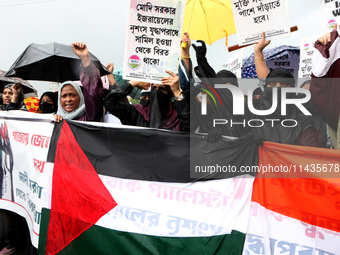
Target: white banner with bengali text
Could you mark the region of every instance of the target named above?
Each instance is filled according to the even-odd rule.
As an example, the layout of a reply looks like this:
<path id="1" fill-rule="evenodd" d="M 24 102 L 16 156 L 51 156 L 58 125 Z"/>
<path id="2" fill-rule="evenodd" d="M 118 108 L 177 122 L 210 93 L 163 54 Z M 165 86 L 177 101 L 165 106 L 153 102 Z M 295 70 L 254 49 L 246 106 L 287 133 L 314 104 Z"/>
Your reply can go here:
<path id="1" fill-rule="evenodd" d="M 236 76 L 237 78 L 241 78 L 243 62 L 244 54 L 244 49 L 241 49 L 229 59 L 227 64 L 222 66 L 225 68 L 229 71 L 233 72 Z"/>
<path id="2" fill-rule="evenodd" d="M 164 71 L 169 70 L 177 74 L 180 55 L 180 45 L 181 31 L 185 8 L 185 1 L 169 0 L 130 0 L 127 27 L 123 73 L 123 79 L 154 83 L 161 83 L 162 77 L 170 76 Z"/>
<path id="3" fill-rule="evenodd" d="M 306 37 L 301 39 L 300 52 L 300 60 L 298 77 L 303 79 L 310 80 L 311 79 L 312 69 L 312 58 L 315 50 L 314 46 L 316 41 L 321 35 L 317 36 Z"/>
<path id="4" fill-rule="evenodd" d="M 231 0 L 233 10 L 233 14 L 238 38 L 238 42 L 239 46 L 257 43 L 261 39 L 261 35 L 263 31 L 266 33 L 266 37 L 268 40 L 291 36 L 290 35 L 290 30 L 287 0 Z"/>
<path id="5" fill-rule="evenodd" d="M 340 22 L 340 3 L 339 1 L 329 0 L 320 0 L 322 17 L 322 25 L 324 33 L 332 32 L 335 21 L 339 26 Z"/>
<path id="6" fill-rule="evenodd" d="M 39 114 L 20 111 L 13 111 L 7 112 L 1 111 L 0 114 L 0 155 L 1 159 L 0 180 L 0 208 L 15 212 L 25 218 L 27 223 L 31 238 L 32 243 L 36 248 L 38 247 L 39 233 L 41 218 L 41 211 L 42 207 L 50 208 L 50 192 L 52 173 L 52 168 L 46 161 L 51 137 L 54 125 L 51 121 L 53 118 L 53 114 Z"/>

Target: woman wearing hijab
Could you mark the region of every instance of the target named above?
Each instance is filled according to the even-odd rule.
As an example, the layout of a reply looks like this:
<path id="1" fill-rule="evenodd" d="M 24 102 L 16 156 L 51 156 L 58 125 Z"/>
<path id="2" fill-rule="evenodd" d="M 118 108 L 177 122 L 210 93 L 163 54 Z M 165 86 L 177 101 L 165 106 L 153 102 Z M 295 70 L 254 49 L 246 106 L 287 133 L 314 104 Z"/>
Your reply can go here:
<path id="1" fill-rule="evenodd" d="M 248 128 L 241 125 L 230 125 L 230 123 L 226 123 L 225 125 L 218 125 L 213 128 L 213 119 L 232 119 L 236 122 L 240 123 L 249 118 L 249 114 L 245 106 L 246 111 L 244 115 L 233 115 L 233 100 L 231 92 L 226 89 L 222 89 L 217 92 L 223 103 L 223 106 L 220 105 L 215 107 L 211 102 L 207 104 L 207 116 L 201 116 L 201 102 L 191 98 L 191 105 L 194 116 L 192 128 L 196 128 L 196 124 L 199 128 L 198 131 L 202 133 L 208 133 L 207 141 L 214 143 L 220 139 L 222 135 L 233 137 L 241 137 L 246 135 L 248 131 Z M 192 45 L 196 53 L 197 66 L 194 69 L 197 77 L 201 79 L 202 83 L 194 88 L 192 85 L 191 97 L 195 97 L 201 92 L 199 88 L 207 89 L 207 87 L 214 88 L 216 84 L 226 84 L 238 87 L 238 81 L 236 76 L 233 72 L 226 70 L 221 70 L 216 73 L 214 69 L 210 65 L 206 57 L 207 50 L 205 42 L 201 40 L 196 40 L 202 45 Z M 244 98 L 244 103 L 246 106 L 246 98 Z M 190 41 L 190 37 L 186 40 Z"/>
<path id="2" fill-rule="evenodd" d="M 14 200 L 14 196 L 12 186 L 13 188 L 13 155 L 9 139 L 8 138 L 8 132 L 7 125 L 1 125 L 0 130 L 1 130 L 0 143 L 0 153 L 3 161 L 0 167 L 0 198 L 12 201 Z M 0 234 L 1 240 L 0 240 L 4 247 L 1 248 L 0 254 L 11 254 L 15 252 L 17 248 L 16 247 L 20 242 L 17 234 L 19 226 L 18 223 L 20 216 L 10 211 L 0 209 Z M 4 87 L 3 94 L 3 102 L 4 104 L 0 110 L 19 110 L 22 108 L 23 98 L 22 86 L 19 82 L 14 84 L 8 84 Z"/>
<path id="3" fill-rule="evenodd" d="M 3 94 L 3 105 L 0 110 L 18 110 L 22 109 L 23 110 L 27 110 L 25 105 L 23 102 L 24 97 L 22 89 L 22 84 L 18 83 L 13 83 L 15 84 L 8 84 L 4 87 Z"/>
<path id="4" fill-rule="evenodd" d="M 114 90 L 106 96 L 104 104 L 107 110 L 112 114 L 119 118 L 124 125 L 129 125 L 147 127 L 165 129 L 176 131 L 190 131 L 190 124 L 189 105 L 187 101 L 182 97 L 182 93 L 179 87 L 179 79 L 174 73 L 167 71 L 172 77 L 162 78 L 162 84 L 152 84 L 151 87 L 150 98 L 148 102 L 143 102 L 146 104 L 139 104 L 133 105 L 120 102 L 121 99 L 125 97 L 136 87 L 140 89 L 147 89 L 151 84 L 136 81 L 132 81 Z"/>
<path id="5" fill-rule="evenodd" d="M 83 92 L 78 84 L 72 81 L 65 81 L 60 87 L 58 93 L 58 110 L 55 116 L 55 121 L 58 122 L 63 119 L 67 119 L 85 121 L 101 121 L 103 113 L 103 103 L 102 103 L 104 94 L 103 89 L 103 85 L 101 80 L 99 71 L 91 61 L 87 47 L 83 42 L 76 42 L 72 44 L 75 54 L 81 59 L 82 63 L 80 67 L 80 80 L 83 85 Z"/>
<path id="6" fill-rule="evenodd" d="M 313 117 L 303 115 L 299 109 L 294 105 L 290 104 L 286 106 L 286 115 L 281 115 L 281 90 L 285 87 L 295 87 L 295 78 L 287 69 L 279 68 L 273 69 L 269 74 L 263 54 L 263 49 L 271 42 L 265 39 L 265 35 L 263 31 L 261 40 L 255 45 L 254 53 L 257 76 L 261 79 L 265 79 L 264 91 L 261 98 L 260 106 L 260 110 L 267 110 L 271 108 L 273 104 L 273 89 L 277 88 L 277 108 L 272 114 L 264 116 L 257 116 L 258 119 L 262 119 L 277 120 L 275 121 L 267 121 L 263 120 L 264 125 L 260 129 L 261 131 L 269 141 L 280 143 L 289 144 L 308 146 L 317 146 L 318 141 L 316 128 L 314 126 Z M 287 93 L 287 98 L 297 98 L 296 93 Z M 284 119 L 289 119 L 292 121 L 285 121 L 285 126 L 281 124 Z M 254 131 L 258 132 L 260 128 L 255 128 Z"/>
<path id="7" fill-rule="evenodd" d="M 43 93 L 41 97 L 40 96 L 39 107 L 42 113 L 56 113 L 58 108 L 58 96 L 57 94 L 53 92 L 48 91 L 44 93 Z"/>
<path id="8" fill-rule="evenodd" d="M 304 104 L 304 107 L 312 114 L 314 125 L 318 132 L 318 147 L 326 148 L 327 147 L 332 147 L 332 143 L 330 139 L 330 137 L 328 137 L 327 131 L 328 129 L 326 124 L 318 113 L 311 99 L 310 101 Z M 300 87 L 310 91 L 310 86 L 311 80 L 307 80 L 302 83 Z M 298 95 L 298 97 L 303 98 L 306 96 L 302 93 Z"/>
<path id="9" fill-rule="evenodd" d="M 259 87 L 257 87 L 253 92 L 253 97 L 252 95 L 253 100 L 253 104 L 255 109 L 260 109 L 260 105 L 261 99 L 263 92 L 261 88 Z"/>

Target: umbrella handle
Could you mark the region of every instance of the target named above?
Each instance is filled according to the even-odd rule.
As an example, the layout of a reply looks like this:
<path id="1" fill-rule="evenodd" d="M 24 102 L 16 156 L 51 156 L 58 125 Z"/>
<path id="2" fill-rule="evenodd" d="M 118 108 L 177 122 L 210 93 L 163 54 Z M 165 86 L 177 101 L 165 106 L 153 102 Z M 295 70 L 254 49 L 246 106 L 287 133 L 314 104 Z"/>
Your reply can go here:
<path id="1" fill-rule="evenodd" d="M 192 16 L 195 5 L 196 0 L 194 0 L 193 7 L 191 11 L 188 23 L 187 30 L 186 32 L 188 32 Z M 184 49 L 182 50 L 186 49 L 187 45 L 187 42 L 182 42 L 181 45 L 181 49 Z"/>

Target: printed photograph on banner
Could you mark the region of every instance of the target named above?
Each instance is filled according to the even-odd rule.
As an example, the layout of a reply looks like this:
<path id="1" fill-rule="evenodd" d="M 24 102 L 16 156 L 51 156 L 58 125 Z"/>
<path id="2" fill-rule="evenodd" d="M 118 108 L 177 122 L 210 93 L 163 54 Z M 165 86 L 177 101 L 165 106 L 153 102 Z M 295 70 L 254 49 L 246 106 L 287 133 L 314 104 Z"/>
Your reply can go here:
<path id="1" fill-rule="evenodd" d="M 298 77 L 304 79 L 309 80 L 311 79 L 312 69 L 312 59 L 315 49 L 315 43 L 318 38 L 322 36 L 323 35 L 315 35 L 317 36 L 306 37 L 301 39 L 300 50 L 300 60 Z"/>
<path id="2" fill-rule="evenodd" d="M 339 1 L 321 0 L 320 0 L 323 26 L 324 33 L 328 33 L 332 31 L 335 23 L 340 24 L 340 3 Z"/>
<path id="3" fill-rule="evenodd" d="M 28 121 L 12 118 L 12 120 L 0 119 L 1 158 L 0 185 L 0 207 L 14 212 L 26 219 L 27 224 L 33 246 L 38 247 L 39 234 L 41 219 L 42 207 L 47 207 L 49 203 L 49 187 L 50 169 L 46 161 L 50 141 L 54 125 L 48 121 L 35 120 Z M 2 116 L 7 113 L 1 113 Z M 32 117 L 37 116 L 33 114 Z"/>
<path id="4" fill-rule="evenodd" d="M 290 27 L 288 9 L 286 0 L 263 0 L 261 1 L 257 0 L 253 1 L 245 0 L 231 0 L 232 4 L 234 18 L 237 34 L 238 42 L 239 46 L 257 43 L 261 37 L 262 32 L 266 32 L 266 38 L 270 40 L 277 38 L 281 38 L 290 36 Z"/>
<path id="5" fill-rule="evenodd" d="M 123 73 L 123 79 L 154 83 L 161 83 L 162 77 L 170 76 L 164 71 L 168 70 L 177 73 L 180 56 L 180 45 L 181 31 L 185 8 L 185 1 L 167 0 L 130 0 L 126 36 Z"/>

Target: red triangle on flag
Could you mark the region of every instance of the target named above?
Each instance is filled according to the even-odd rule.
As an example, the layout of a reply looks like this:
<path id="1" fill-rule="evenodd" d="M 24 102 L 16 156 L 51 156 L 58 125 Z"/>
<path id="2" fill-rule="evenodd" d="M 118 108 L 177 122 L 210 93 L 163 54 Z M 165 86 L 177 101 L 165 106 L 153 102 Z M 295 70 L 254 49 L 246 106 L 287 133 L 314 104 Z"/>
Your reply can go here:
<path id="1" fill-rule="evenodd" d="M 113 209 L 117 204 L 102 182 L 99 176 L 78 144 L 68 124 L 64 120 L 57 146 L 54 165 L 52 187 L 52 197 L 50 217 L 46 245 L 46 254 L 55 254 L 60 251 L 81 234 L 92 226 L 104 215 Z"/>

